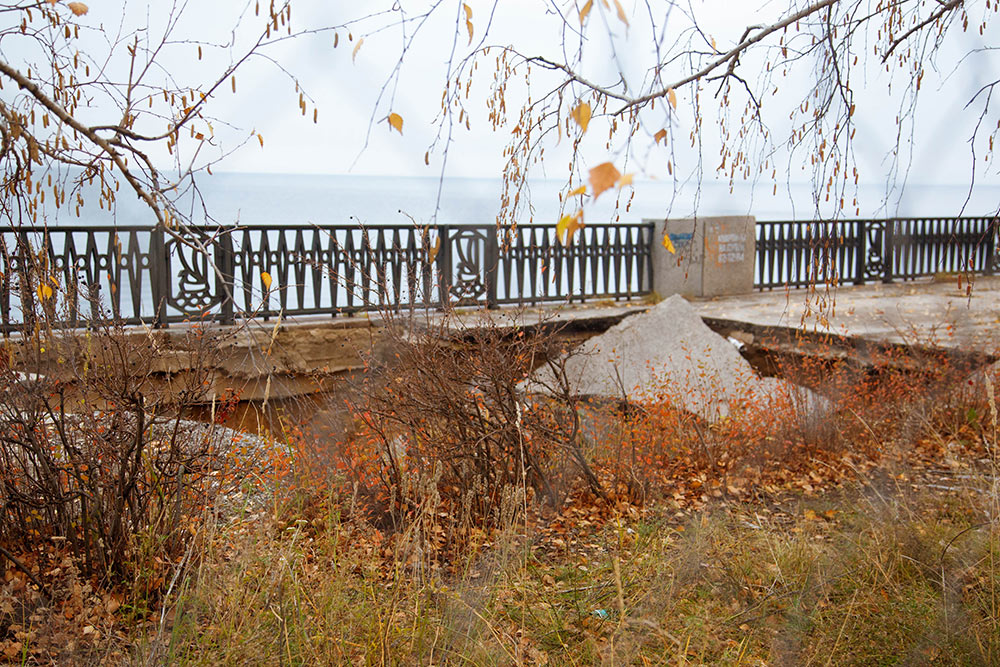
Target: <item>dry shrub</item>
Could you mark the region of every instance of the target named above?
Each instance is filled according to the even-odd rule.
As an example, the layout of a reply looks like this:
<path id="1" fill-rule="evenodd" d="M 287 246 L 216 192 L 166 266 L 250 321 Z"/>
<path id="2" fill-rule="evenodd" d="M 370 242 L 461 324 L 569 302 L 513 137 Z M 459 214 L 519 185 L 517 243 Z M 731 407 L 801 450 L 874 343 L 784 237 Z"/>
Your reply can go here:
<path id="1" fill-rule="evenodd" d="M 155 596 L 170 575 L 169 568 L 180 559 L 206 510 L 213 507 L 220 497 L 244 484 L 262 452 L 241 448 L 229 431 L 184 421 L 191 409 L 206 399 L 218 343 L 203 327 L 191 325 L 177 350 L 170 351 L 167 340 L 150 332 L 130 332 L 103 319 L 92 320 L 90 329 L 61 329 L 57 292 L 33 314 L 34 330 L 5 339 L 0 372 L 0 545 L 8 563 L 24 567 L 14 554 L 69 556 L 82 570 L 84 577 L 99 576 L 112 586 L 131 585 L 134 594 Z M 182 355 L 186 370 L 173 376 L 156 372 L 165 354 Z"/>
<path id="2" fill-rule="evenodd" d="M 336 466 L 368 504 L 378 521 L 404 527 L 409 519 L 434 507 L 441 525 L 440 544 L 463 543 L 473 532 L 497 526 L 512 494 L 528 495 L 557 508 L 581 476 L 595 493 L 603 493 L 580 447 L 578 418 L 572 399 L 563 394 L 527 397 L 522 385 L 534 367 L 557 356 L 555 334 L 545 327 L 505 328 L 485 316 L 473 326 L 463 326 L 452 313 L 418 325 L 389 318 L 386 323 L 387 346 L 383 361 L 374 360 L 351 405 L 355 426 L 339 448 Z"/>
<path id="3" fill-rule="evenodd" d="M 749 390 L 728 403 L 728 415 L 711 424 L 684 409 L 683 388 L 664 382 L 646 388 L 647 398 L 636 403 L 591 401 L 584 434 L 594 447 L 594 466 L 600 476 L 610 482 L 610 488 L 640 502 L 656 496 L 696 491 L 703 486 L 711 486 L 719 496 L 729 492 L 739 495 L 763 480 L 788 479 L 820 459 L 834 476 L 862 460 L 877 460 L 888 451 L 906 447 L 939 428 L 942 417 L 969 411 L 968 397 L 955 389 L 966 383 L 972 359 L 965 355 L 926 345 L 898 346 L 873 346 L 854 360 L 831 340 L 822 345 L 810 340 L 804 354 L 787 354 L 773 360 L 772 371 L 793 383 L 772 392 L 767 400 Z M 986 415 L 985 406 L 974 408 L 976 416 Z"/>

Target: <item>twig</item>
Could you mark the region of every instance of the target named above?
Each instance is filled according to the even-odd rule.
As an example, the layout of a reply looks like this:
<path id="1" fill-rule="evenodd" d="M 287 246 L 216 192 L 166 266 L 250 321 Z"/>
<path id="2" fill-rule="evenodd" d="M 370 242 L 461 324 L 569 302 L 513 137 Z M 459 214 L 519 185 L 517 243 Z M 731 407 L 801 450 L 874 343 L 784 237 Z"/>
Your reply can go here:
<path id="1" fill-rule="evenodd" d="M 12 563 L 16 567 L 24 573 L 29 579 L 33 583 L 38 587 L 40 591 L 44 593 L 46 589 L 41 580 L 28 569 L 26 565 L 4 547 L 0 546 L 0 554 Z"/>

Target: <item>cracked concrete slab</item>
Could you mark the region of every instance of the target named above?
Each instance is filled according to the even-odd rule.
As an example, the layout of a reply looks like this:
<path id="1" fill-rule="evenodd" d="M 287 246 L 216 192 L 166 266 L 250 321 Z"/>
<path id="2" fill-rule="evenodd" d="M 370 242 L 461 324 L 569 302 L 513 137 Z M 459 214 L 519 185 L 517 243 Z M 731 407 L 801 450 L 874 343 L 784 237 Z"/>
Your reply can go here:
<path id="1" fill-rule="evenodd" d="M 661 398 L 673 401 L 710 422 L 724 418 L 744 401 L 762 407 L 775 400 L 792 400 L 813 410 L 820 408 L 825 401 L 808 390 L 776 378 L 761 378 L 740 354 L 736 345 L 709 329 L 694 308 L 682 297 L 675 295 L 643 313 L 628 317 L 601 335 L 589 339 L 565 358 L 565 374 L 571 393 L 637 401 Z M 542 367 L 527 385 L 528 391 L 552 391 L 557 378 L 550 368 Z"/>

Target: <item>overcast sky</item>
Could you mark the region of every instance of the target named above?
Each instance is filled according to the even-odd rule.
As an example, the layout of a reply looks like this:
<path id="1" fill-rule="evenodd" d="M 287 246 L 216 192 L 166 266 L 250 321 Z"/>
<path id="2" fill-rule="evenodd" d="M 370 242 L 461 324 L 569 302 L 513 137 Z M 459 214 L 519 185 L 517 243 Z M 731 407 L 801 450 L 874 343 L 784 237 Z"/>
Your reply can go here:
<path id="1" fill-rule="evenodd" d="M 221 168 L 231 171 L 329 174 L 438 175 L 442 155 L 433 154 L 428 168 L 423 156 L 434 138 L 444 75 L 462 3 L 449 2 L 419 29 L 393 88 L 391 104 L 376 102 L 397 61 L 404 36 L 396 29 L 371 34 L 374 23 L 355 25 L 353 43 L 341 29 L 336 50 L 330 33 L 296 40 L 265 52 L 281 66 L 260 59 L 239 73 L 237 96 L 225 88 L 212 103 L 212 114 L 245 130 L 256 129 L 266 138 L 263 150 L 254 142 L 230 156 Z M 945 48 L 934 70 L 926 76 L 914 144 L 910 182 L 962 184 L 971 178 L 968 141 L 976 115 L 964 108 L 972 95 L 998 71 L 996 58 L 984 52 L 961 58 L 978 44 L 978 36 L 958 34 Z M 622 0 L 631 26 L 609 20 L 607 31 L 596 27 L 600 2 L 590 20 L 591 37 L 585 47 L 585 67 L 601 82 L 612 83 L 619 69 L 639 78 L 651 62 L 652 49 L 645 4 Z M 546 8 L 545 0 L 501 0 L 491 18 L 494 2 L 468 0 L 478 38 L 491 20 L 489 43 L 513 43 L 526 52 L 559 55 L 558 21 Z M 886 78 L 879 68 L 872 68 L 866 80 L 859 76 L 856 155 L 866 180 L 879 181 L 888 171 L 887 156 L 895 141 L 897 102 L 885 95 Z M 480 102 L 491 75 L 484 70 L 472 95 L 472 130 L 457 132 L 449 150 L 447 176 L 498 177 L 506 160 L 502 154 L 510 134 L 490 131 Z M 780 2 L 693 0 L 690 8 L 722 50 L 737 42 L 746 25 L 774 20 L 788 4 Z M 215 0 L 189 3 L 187 16 L 175 33 L 175 38 L 216 44 L 229 38 L 229 29 L 244 12 L 244 27 L 252 26 L 253 0 Z M 297 0 L 293 7 L 296 28 L 346 23 L 355 15 L 393 6 L 386 2 L 336 3 L 323 0 Z M 112 33 L 121 22 L 149 22 L 154 33 L 164 4 L 131 2 L 123 20 L 119 1 L 92 0 L 87 21 Z M 207 81 L 230 57 L 227 51 L 207 48 L 203 62 L 193 61 L 194 44 L 177 47 L 163 63 L 178 80 Z M 764 101 L 765 107 L 783 113 L 808 83 L 809 72 L 804 68 L 782 84 L 783 93 Z M 536 176 L 565 177 L 566 161 L 565 146 L 554 147 Z M 685 139 L 695 120 L 682 90 L 679 112 L 672 121 L 674 135 Z M 312 123 L 312 104 L 305 118 L 300 114 L 295 85 L 285 72 L 292 72 L 318 107 L 318 124 Z M 584 163 L 596 164 L 610 158 L 597 136 L 584 149 Z M 639 177 L 665 178 L 662 159 L 638 164 Z M 391 130 L 383 119 L 390 109 L 404 117 L 403 135 Z M 666 30 L 681 30 L 688 22 L 675 7 Z M 667 13 L 667 3 L 652 3 L 660 21 Z M 978 176 L 981 183 L 997 183 L 995 172 Z M 468 51 L 464 34 L 455 43 L 459 54 Z M 352 49 L 362 35 L 366 41 L 352 59 Z M 792 174 L 790 180 L 807 180 L 808 174 Z M 252 30 L 237 39 L 237 52 Z M 427 4 L 400 1 L 405 8 Z M 709 141 L 706 153 L 719 149 Z M 743 64 L 752 72 L 753 62 Z"/>
<path id="2" fill-rule="evenodd" d="M 240 82 L 253 88 L 248 96 L 222 97 L 216 109 L 222 117 L 240 118 L 258 128 L 267 139 L 265 150 L 243 150 L 228 163 L 227 169 L 253 171 L 425 175 L 439 165 L 424 166 L 424 153 L 433 139 L 446 61 L 454 32 L 454 11 L 443 11 L 422 28 L 403 64 L 392 108 L 404 117 L 404 135 L 390 131 L 384 122 L 372 128 L 367 147 L 363 149 L 372 113 L 383 119 L 390 106 L 374 107 L 381 88 L 396 62 L 402 37 L 392 31 L 369 36 L 352 60 L 352 44 L 343 40 L 335 51 L 328 35 L 291 44 L 276 55 L 317 101 L 320 123 L 299 115 L 293 85 L 271 66 L 256 67 L 254 80 Z M 989 54 L 964 55 L 978 45 L 978 35 L 957 32 L 923 82 L 924 100 L 919 109 L 911 180 L 915 182 L 965 183 L 970 175 L 970 153 L 968 143 L 977 114 L 964 108 L 971 96 L 999 70 Z M 877 180 L 888 170 L 886 157 L 895 142 L 897 101 L 885 95 L 887 78 L 880 68 L 872 68 L 867 80 L 858 76 L 858 160 L 866 177 Z M 503 0 L 492 20 L 490 43 L 514 43 L 527 53 L 558 53 L 557 21 L 542 14 L 542 0 Z M 496 177 L 505 162 L 501 151 L 510 136 L 489 130 L 482 106 L 472 106 L 472 132 L 458 132 L 449 157 L 449 174 Z M 777 16 L 781 2 L 693 2 L 702 24 L 723 49 L 737 41 L 746 25 Z M 651 63 L 651 42 L 641 10 L 625 2 L 632 23 L 627 30 L 611 21 L 619 67 L 638 76 Z M 606 34 L 594 28 L 585 61 L 600 80 L 611 81 L 616 74 Z M 303 2 L 295 5 L 296 25 L 340 22 L 336 11 Z M 810 72 L 803 67 L 785 85 L 786 94 L 763 102 L 781 111 L 799 97 Z M 685 138 L 694 120 L 682 91 L 680 110 L 673 127 L 677 136 Z M 470 1 L 474 23 L 483 28 L 492 3 Z M 595 164 L 608 158 L 597 140 L 584 157 Z M 686 26 L 685 18 L 675 9 L 669 25 Z M 546 172 L 561 171 L 564 160 L 553 160 Z M 648 176 L 664 176 L 661 165 L 653 165 Z M 482 92 L 490 74 L 481 73 Z M 368 11 L 378 3 L 363 3 Z M 903 88 L 897 73 L 896 89 Z"/>

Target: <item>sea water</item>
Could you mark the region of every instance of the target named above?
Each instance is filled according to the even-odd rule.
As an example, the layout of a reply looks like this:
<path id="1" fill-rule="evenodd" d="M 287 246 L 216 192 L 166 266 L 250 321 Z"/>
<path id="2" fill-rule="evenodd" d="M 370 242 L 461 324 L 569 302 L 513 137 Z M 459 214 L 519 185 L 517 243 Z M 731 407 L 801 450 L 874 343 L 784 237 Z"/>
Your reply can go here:
<path id="1" fill-rule="evenodd" d="M 290 174 L 218 173 L 197 178 L 197 191 L 190 191 L 179 199 L 179 209 L 193 224 L 246 225 L 277 225 L 494 224 L 501 209 L 502 183 L 499 179 Z M 583 205 L 585 222 L 599 223 L 618 222 L 632 223 L 651 218 L 727 215 L 753 215 L 759 220 L 814 220 L 818 208 L 809 183 L 769 183 L 726 182 L 680 183 L 637 179 L 632 187 L 609 191 L 596 199 L 575 197 L 561 203 L 560 193 L 568 190 L 565 180 L 529 180 L 521 200 L 527 202 L 514 216 L 518 224 L 551 224 Z M 993 215 L 1000 205 L 1000 185 L 977 186 L 974 192 L 962 184 L 912 184 L 902 188 L 888 188 L 885 183 L 868 183 L 848 192 L 842 217 L 936 217 Z M 58 213 L 48 210 L 47 223 L 58 226 L 91 225 L 151 225 L 155 221 L 150 211 L 122 185 L 114 211 L 100 210 L 93 194 L 84 193 L 91 203 L 80 210 L 80 215 L 65 207 Z M 821 214 L 829 216 L 837 202 L 825 202 L 825 195 L 819 202 Z"/>

